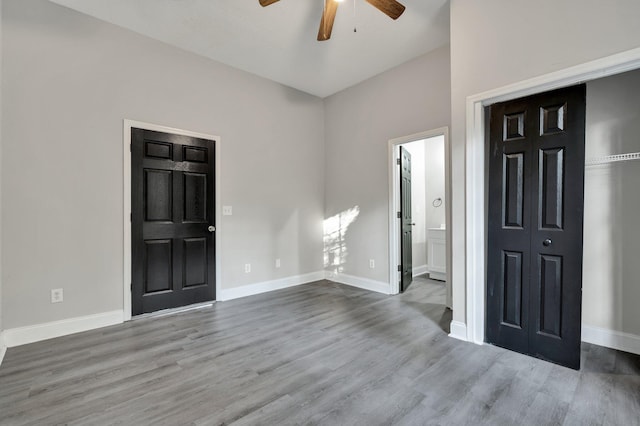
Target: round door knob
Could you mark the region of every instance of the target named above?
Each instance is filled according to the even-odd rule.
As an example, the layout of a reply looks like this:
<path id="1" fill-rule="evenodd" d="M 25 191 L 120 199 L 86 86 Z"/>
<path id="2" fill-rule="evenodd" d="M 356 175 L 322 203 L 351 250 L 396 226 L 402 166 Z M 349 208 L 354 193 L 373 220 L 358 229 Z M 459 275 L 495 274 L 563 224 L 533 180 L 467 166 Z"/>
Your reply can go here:
<path id="1" fill-rule="evenodd" d="M 412 223 L 409 225 L 413 226 L 416 226 L 416 223 Z"/>
<path id="2" fill-rule="evenodd" d="M 543 243 L 544 246 L 550 246 L 552 244 L 552 240 L 548 238 L 544 240 Z"/>
<path id="3" fill-rule="evenodd" d="M 216 228 L 212 225 L 209 225 L 211 226 L 208 226 L 208 231 L 211 232 L 215 232 Z"/>

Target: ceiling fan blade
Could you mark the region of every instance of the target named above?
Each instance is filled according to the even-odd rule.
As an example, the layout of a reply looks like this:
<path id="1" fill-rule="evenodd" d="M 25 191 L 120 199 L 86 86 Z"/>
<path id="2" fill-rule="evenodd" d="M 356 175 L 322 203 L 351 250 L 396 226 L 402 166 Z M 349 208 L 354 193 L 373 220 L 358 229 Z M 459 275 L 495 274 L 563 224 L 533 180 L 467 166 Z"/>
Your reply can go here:
<path id="1" fill-rule="evenodd" d="M 338 2 L 334 0 L 325 0 L 325 5 L 323 13 L 320 24 L 317 40 L 322 41 L 328 40 L 331 36 L 332 30 L 338 6 Z"/>
<path id="2" fill-rule="evenodd" d="M 395 20 L 401 16 L 405 9 L 405 6 L 395 0 L 365 0 L 370 4 L 393 19 Z"/>
<path id="3" fill-rule="evenodd" d="M 260 5 L 264 7 L 274 3 L 280 0 L 259 0 Z"/>

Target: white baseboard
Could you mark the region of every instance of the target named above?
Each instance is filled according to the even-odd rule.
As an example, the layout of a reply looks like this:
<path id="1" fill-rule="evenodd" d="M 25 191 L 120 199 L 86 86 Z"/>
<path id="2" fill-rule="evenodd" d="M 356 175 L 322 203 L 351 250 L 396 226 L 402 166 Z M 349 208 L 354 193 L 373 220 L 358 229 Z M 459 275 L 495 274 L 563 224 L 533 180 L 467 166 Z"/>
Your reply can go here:
<path id="1" fill-rule="evenodd" d="M 433 280 L 442 281 L 446 282 L 446 275 L 447 274 L 434 271 L 430 271 L 429 274 L 429 278 Z"/>
<path id="2" fill-rule="evenodd" d="M 331 281 L 363 289 L 388 295 L 391 294 L 389 283 L 377 281 L 371 279 L 358 277 L 345 274 L 326 271 L 326 279 Z"/>
<path id="3" fill-rule="evenodd" d="M 0 367 L 6 353 L 7 348 L 4 341 L 4 332 L 0 332 Z"/>
<path id="4" fill-rule="evenodd" d="M 588 343 L 640 355 L 640 336 L 622 332 L 586 325 L 582 325 L 582 341 Z M 466 324 L 458 321 L 452 321 L 450 325 L 450 332 L 449 336 L 464 341 L 468 341 Z"/>
<path id="5" fill-rule="evenodd" d="M 123 311 L 119 310 L 80 317 L 73 318 L 36 325 L 8 329 L 3 332 L 5 345 L 9 348 L 81 332 L 112 325 L 123 323 Z"/>
<path id="6" fill-rule="evenodd" d="M 458 321 L 452 321 L 450 324 L 450 332 L 449 337 L 455 338 L 459 340 L 465 341 L 469 341 L 467 335 L 467 329 L 466 324 Z"/>
<path id="7" fill-rule="evenodd" d="M 428 273 L 429 271 L 428 265 L 421 265 L 412 268 L 412 276 L 414 277 Z"/>
<path id="8" fill-rule="evenodd" d="M 294 276 L 247 285 L 235 288 L 226 289 L 222 289 L 218 298 L 221 301 L 225 301 L 263 293 L 295 286 L 325 279 L 324 271 L 318 271 L 302 275 Z"/>
<path id="9" fill-rule="evenodd" d="M 582 341 L 585 342 L 614 349 L 636 354 L 640 354 L 640 336 L 628 333 L 586 325 L 582 325 Z"/>

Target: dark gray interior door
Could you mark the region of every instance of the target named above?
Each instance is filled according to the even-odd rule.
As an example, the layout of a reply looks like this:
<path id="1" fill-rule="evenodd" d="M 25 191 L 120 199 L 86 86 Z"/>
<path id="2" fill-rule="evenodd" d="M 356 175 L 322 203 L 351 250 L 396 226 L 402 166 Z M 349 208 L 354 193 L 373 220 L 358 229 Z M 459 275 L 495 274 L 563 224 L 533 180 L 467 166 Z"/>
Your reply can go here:
<path id="1" fill-rule="evenodd" d="M 584 177 L 585 108 L 586 86 L 580 85 L 490 106 L 488 214 L 487 287 L 486 337 L 488 342 L 576 369 L 580 367 Z"/>
<path id="2" fill-rule="evenodd" d="M 132 129 L 132 315 L 208 301 L 215 299 L 215 218 L 214 169 L 215 141 L 139 129 Z"/>
<path id="3" fill-rule="evenodd" d="M 401 246 L 401 291 L 406 291 L 412 281 L 412 228 L 413 226 L 411 208 L 412 208 L 411 197 L 411 154 L 404 148 L 400 146 L 400 190 Z"/>

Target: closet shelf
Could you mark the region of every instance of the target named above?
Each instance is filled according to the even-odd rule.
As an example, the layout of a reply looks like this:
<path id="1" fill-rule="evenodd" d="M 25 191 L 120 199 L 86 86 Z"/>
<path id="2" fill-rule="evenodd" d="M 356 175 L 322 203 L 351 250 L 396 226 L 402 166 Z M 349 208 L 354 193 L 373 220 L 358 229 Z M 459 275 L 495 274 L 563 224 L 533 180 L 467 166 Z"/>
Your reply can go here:
<path id="1" fill-rule="evenodd" d="M 590 158 L 586 160 L 585 165 L 590 166 L 618 162 L 636 160 L 640 160 L 640 151 L 635 153 L 631 153 L 612 155 L 597 157 Z"/>

